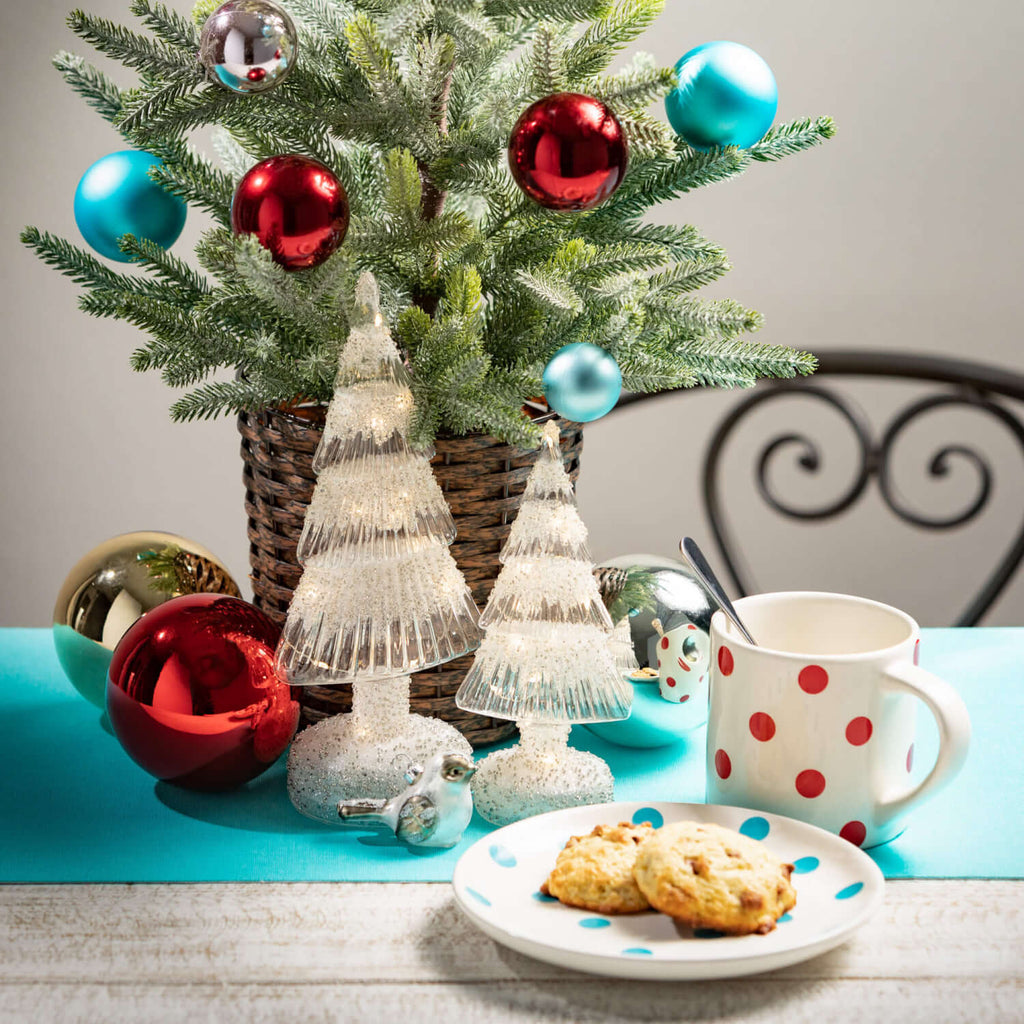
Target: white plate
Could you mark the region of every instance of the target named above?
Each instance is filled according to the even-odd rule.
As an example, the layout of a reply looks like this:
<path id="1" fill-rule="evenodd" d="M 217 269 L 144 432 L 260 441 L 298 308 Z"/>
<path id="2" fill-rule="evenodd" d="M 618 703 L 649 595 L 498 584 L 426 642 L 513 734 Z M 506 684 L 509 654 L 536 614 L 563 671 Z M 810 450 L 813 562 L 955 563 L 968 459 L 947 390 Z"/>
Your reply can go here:
<path id="1" fill-rule="evenodd" d="M 840 944 L 882 904 L 884 881 L 880 870 L 866 854 L 848 842 L 822 829 L 779 815 L 719 805 L 619 802 L 552 812 L 519 821 L 482 838 L 465 852 L 455 868 L 452 884 L 462 910 L 491 938 L 521 953 L 549 963 L 603 975 L 664 980 L 725 978 L 772 970 L 814 957 Z M 632 820 L 659 824 L 685 820 L 716 823 L 759 839 L 779 858 L 797 865 L 792 880 L 797 892 L 797 905 L 768 935 L 709 936 L 678 928 L 670 917 L 654 912 L 608 916 L 568 907 L 541 895 L 539 889 L 569 837 L 589 833 L 596 824 Z"/>

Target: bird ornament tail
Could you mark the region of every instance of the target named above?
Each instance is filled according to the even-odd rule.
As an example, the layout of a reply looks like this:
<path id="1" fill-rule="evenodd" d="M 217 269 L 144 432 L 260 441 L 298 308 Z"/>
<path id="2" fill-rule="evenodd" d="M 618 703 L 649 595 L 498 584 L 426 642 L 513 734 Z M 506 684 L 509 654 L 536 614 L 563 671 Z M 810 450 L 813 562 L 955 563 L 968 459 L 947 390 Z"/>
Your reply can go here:
<path id="1" fill-rule="evenodd" d="M 362 827 L 378 827 L 390 830 L 392 826 L 381 814 L 386 802 L 383 798 L 378 800 L 349 800 L 341 801 L 338 806 L 338 814 L 343 824 L 348 823 Z"/>

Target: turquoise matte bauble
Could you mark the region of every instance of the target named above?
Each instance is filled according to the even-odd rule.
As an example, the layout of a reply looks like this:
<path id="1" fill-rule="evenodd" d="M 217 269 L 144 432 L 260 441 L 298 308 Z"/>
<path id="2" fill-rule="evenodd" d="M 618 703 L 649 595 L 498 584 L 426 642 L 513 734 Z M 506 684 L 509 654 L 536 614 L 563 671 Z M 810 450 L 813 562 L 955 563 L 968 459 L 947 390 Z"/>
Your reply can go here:
<path id="1" fill-rule="evenodd" d="M 696 727 L 692 713 L 686 705 L 669 703 L 660 696 L 657 678 L 650 682 L 633 681 L 633 699 L 629 717 L 622 720 L 585 724 L 585 728 L 607 741 L 618 745 L 635 748 L 655 748 L 677 743 Z"/>
<path id="2" fill-rule="evenodd" d="M 562 417 L 579 422 L 588 422 L 598 419 L 613 408 L 621 393 L 622 379 L 620 370 L 613 356 L 597 346 L 586 342 L 564 345 L 549 361 L 543 372 L 544 395 L 550 407 Z"/>
<path id="3" fill-rule="evenodd" d="M 753 50 L 735 42 L 713 41 L 691 49 L 675 65 L 679 84 L 666 97 L 666 112 L 673 129 L 692 146 L 699 149 L 729 146 L 747 148 L 759 141 L 772 124 L 777 109 L 778 93 L 775 78 L 768 64 Z"/>
<path id="4" fill-rule="evenodd" d="M 80 180 L 74 196 L 74 216 L 80 232 L 88 244 L 101 255 L 120 262 L 132 261 L 118 247 L 118 238 L 129 233 L 169 248 L 181 234 L 186 216 L 186 204 L 179 198 L 166 191 L 148 177 L 149 168 L 162 164 L 157 157 L 138 151 L 119 151 L 103 157 L 90 166 Z"/>

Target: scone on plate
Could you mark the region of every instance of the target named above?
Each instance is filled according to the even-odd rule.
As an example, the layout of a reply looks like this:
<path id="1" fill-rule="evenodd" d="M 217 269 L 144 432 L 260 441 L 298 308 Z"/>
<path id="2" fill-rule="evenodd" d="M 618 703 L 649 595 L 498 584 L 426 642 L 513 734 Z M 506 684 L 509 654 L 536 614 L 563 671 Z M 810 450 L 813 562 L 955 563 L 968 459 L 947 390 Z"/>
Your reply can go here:
<path id="1" fill-rule="evenodd" d="M 639 846 L 633 868 L 634 877 L 640 891 L 652 907 L 691 927 L 712 929 L 731 935 L 769 932 L 775 928 L 777 919 L 796 904 L 796 893 L 790 881 L 793 865 L 784 863 L 772 854 L 759 842 L 718 825 L 679 821 L 652 832 Z"/>
<path id="2" fill-rule="evenodd" d="M 564 904 L 606 914 L 620 914 L 633 913 L 649 909 L 648 901 L 641 892 L 633 875 L 634 862 L 641 843 L 655 832 L 649 823 L 636 824 L 623 822 L 616 825 L 597 825 L 589 835 L 571 837 L 559 855 L 554 868 L 541 888 L 542 892 L 555 897 Z"/>

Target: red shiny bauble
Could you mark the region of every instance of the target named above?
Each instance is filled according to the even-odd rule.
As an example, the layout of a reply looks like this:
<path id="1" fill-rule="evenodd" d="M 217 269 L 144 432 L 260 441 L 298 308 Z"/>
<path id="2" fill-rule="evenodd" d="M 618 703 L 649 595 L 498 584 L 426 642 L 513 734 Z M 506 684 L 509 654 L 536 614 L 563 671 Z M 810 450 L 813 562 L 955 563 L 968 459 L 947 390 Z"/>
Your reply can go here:
<path id="1" fill-rule="evenodd" d="M 156 778 L 191 789 L 220 790 L 243 784 L 261 774 L 283 753 L 297 730 L 299 707 L 278 668 L 274 654 L 280 630 L 262 611 L 241 600 L 209 593 L 177 597 L 145 613 L 125 634 L 114 649 L 107 685 L 106 708 L 113 732 L 131 758 Z"/>
<path id="2" fill-rule="evenodd" d="M 596 206 L 611 196 L 622 182 L 628 164 L 628 146 L 621 126 L 609 108 L 595 98 L 580 93 L 557 93 L 535 102 L 520 116 L 511 134 L 508 152 L 511 172 L 519 187 L 540 205 L 556 210 L 584 210 Z"/>
<path id="3" fill-rule="evenodd" d="M 298 155 L 284 155 L 265 159 L 250 169 L 240 181 L 233 199 L 231 211 L 232 228 L 237 233 L 254 233 L 262 245 L 272 253 L 275 261 L 289 270 L 313 267 L 327 259 L 341 244 L 349 225 L 349 204 L 345 188 L 329 168 L 313 159 Z"/>

